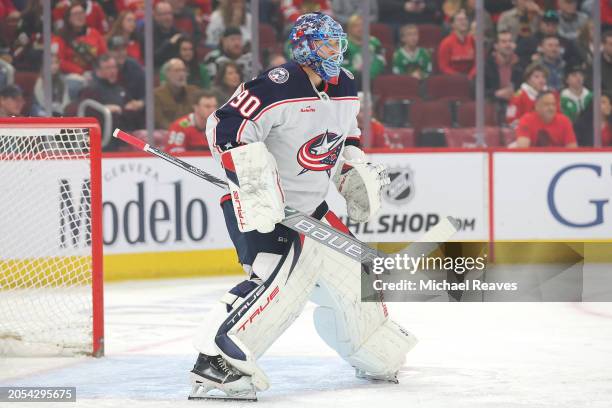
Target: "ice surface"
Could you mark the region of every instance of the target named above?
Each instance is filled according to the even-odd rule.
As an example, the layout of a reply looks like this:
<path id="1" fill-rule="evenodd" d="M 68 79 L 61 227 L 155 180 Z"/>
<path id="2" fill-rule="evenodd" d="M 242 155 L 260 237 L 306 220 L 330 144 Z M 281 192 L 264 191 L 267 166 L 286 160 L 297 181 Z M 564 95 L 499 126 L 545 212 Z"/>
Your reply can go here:
<path id="1" fill-rule="evenodd" d="M 612 303 L 393 303 L 388 305 L 392 317 L 418 336 L 420 341 L 400 373 L 400 384 L 373 384 L 355 378 L 353 370 L 318 338 L 311 320 L 313 305 L 308 305 L 304 313 L 259 362 L 271 379 L 271 389 L 258 394 L 259 402 L 188 401 L 189 384 L 188 375 L 197 354 L 191 346 L 191 335 L 209 306 L 241 277 L 227 278 L 125 282 L 105 284 L 106 354 L 105 358 L 0 358 L 0 386 L 77 386 L 77 406 L 90 407 L 182 407 L 207 406 L 230 407 L 355 407 L 550 408 L 612 407 Z M 49 403 L 44 406 L 67 407 L 66 403 Z M 42 405 L 21 403 L 21 407 Z"/>

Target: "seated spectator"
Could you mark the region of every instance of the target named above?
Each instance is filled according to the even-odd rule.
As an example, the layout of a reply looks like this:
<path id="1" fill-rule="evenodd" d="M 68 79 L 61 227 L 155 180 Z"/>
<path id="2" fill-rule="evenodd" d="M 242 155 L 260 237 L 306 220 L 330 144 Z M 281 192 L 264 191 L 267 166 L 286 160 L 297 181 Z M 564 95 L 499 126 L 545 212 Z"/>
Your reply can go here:
<path id="1" fill-rule="evenodd" d="M 574 125 L 575 133 L 577 137 L 579 146 L 594 146 L 593 117 L 593 99 L 591 101 L 584 111 L 579 116 Z M 605 93 L 603 93 L 600 100 L 601 120 L 601 136 L 602 146 L 612 146 L 612 95 Z"/>
<path id="2" fill-rule="evenodd" d="M 187 0 L 168 0 L 172 7 L 174 16 L 174 24 L 177 29 L 185 34 L 192 39 L 195 43 L 199 43 L 202 35 L 199 25 L 194 12 L 192 8 L 187 6 Z"/>
<path id="3" fill-rule="evenodd" d="M 488 57 L 485 64 L 485 87 L 487 96 L 505 104 L 511 99 L 515 91 L 520 85 L 523 70 L 519 63 L 519 58 L 514 52 L 516 45 L 513 39 L 512 34 L 508 31 L 501 31 L 497 33 L 497 39 L 494 45 L 494 50 Z"/>
<path id="4" fill-rule="evenodd" d="M 0 117 L 8 117 L 21 116 L 22 111 L 24 107 L 25 103 L 22 90 L 18 85 L 8 85 L 1 89 L 0 90 Z"/>
<path id="5" fill-rule="evenodd" d="M 251 52 L 243 53 L 243 42 L 240 29 L 233 27 L 229 27 L 225 29 L 218 48 L 208 53 L 204 59 L 210 78 L 214 78 L 220 65 L 230 61 L 234 62 L 240 67 L 241 75 L 244 77 L 251 75 Z"/>
<path id="6" fill-rule="evenodd" d="M 194 98 L 193 112 L 181 117 L 171 124 L 169 128 L 168 138 L 165 149 L 168 153 L 178 153 L 186 151 L 199 150 L 208 150 L 208 145 L 205 133 L 207 118 L 218 108 L 218 103 L 216 95 L 209 91 L 204 90 L 199 92 Z"/>
<path id="7" fill-rule="evenodd" d="M 0 19 L 11 18 L 19 19 L 20 17 L 20 13 L 15 7 L 12 1 L 10 0 L 0 0 Z"/>
<path id="8" fill-rule="evenodd" d="M 548 70 L 548 80 L 547 84 L 549 88 L 558 91 L 560 91 L 563 86 L 564 71 L 566 65 L 561 56 L 561 50 L 559 38 L 555 35 L 543 37 L 541 43 L 539 57 L 535 59 Z"/>
<path id="9" fill-rule="evenodd" d="M 591 92 L 584 86 L 584 74 L 582 68 L 578 67 L 573 67 L 568 70 L 566 74 L 565 81 L 567 88 L 563 89 L 560 95 L 560 100 L 562 112 L 564 114 L 573 122 L 575 122 L 579 116 L 591 102 L 592 96 Z"/>
<path id="10" fill-rule="evenodd" d="M 96 29 L 99 33 L 106 33 L 109 28 L 106 14 L 101 6 L 97 1 L 89 0 L 80 0 L 77 2 L 81 3 L 84 8 L 86 16 L 86 23 L 88 27 Z M 56 29 L 63 29 L 65 23 L 62 18 L 66 10 L 75 1 L 67 0 L 59 0 L 56 4 L 52 12 L 52 14 Z"/>
<path id="11" fill-rule="evenodd" d="M 43 9 L 41 0 L 29 0 L 25 8 L 22 12 L 21 17 L 17 31 L 17 38 L 13 46 L 13 66 L 18 69 L 39 71 L 41 67 L 44 44 L 42 36 L 43 26 Z"/>
<path id="12" fill-rule="evenodd" d="M 434 24 L 440 22 L 442 13 L 441 10 L 441 0 L 378 0 L 380 22 L 394 24 L 422 24 L 429 23 Z"/>
<path id="13" fill-rule="evenodd" d="M 538 25 L 543 12 L 536 2 L 532 0 L 515 0 L 515 7 L 502 13 L 499 18 L 497 25 L 498 31 L 508 31 L 512 33 L 515 39 L 522 37 L 528 38 L 534 35 L 538 30 Z"/>
<path id="14" fill-rule="evenodd" d="M 535 63 L 527 67 L 523 76 L 524 80 L 518 91 L 510 100 L 506 114 L 506 122 L 514 128 L 517 124 L 519 119 L 526 113 L 533 111 L 537 95 L 547 89 L 547 85 L 548 70 L 539 64 Z"/>
<path id="15" fill-rule="evenodd" d="M 363 20 L 360 15 L 353 15 L 349 20 L 347 27 L 347 31 L 348 43 L 346 51 L 344 55 L 342 66 L 350 71 L 354 74 L 357 87 L 360 88 L 363 64 L 362 52 L 362 48 L 364 41 L 362 34 Z M 380 40 L 371 35 L 367 42 L 371 53 L 370 78 L 374 79 L 383 72 L 386 63 L 383 49 Z"/>
<path id="16" fill-rule="evenodd" d="M 222 39 L 224 33 L 227 28 L 232 27 L 239 28 L 242 40 L 245 44 L 250 42 L 251 38 L 251 16 L 246 7 L 245 0 L 220 0 L 218 6 L 212 14 L 208 25 L 206 29 L 206 44 L 210 47 L 217 47 Z"/>
<path id="17" fill-rule="evenodd" d="M 559 29 L 558 33 L 560 37 L 564 38 L 571 41 L 576 41 L 579 33 L 582 28 L 589 20 L 587 15 L 577 10 L 578 4 L 577 0 L 558 0 L 559 12 Z"/>
<path id="18" fill-rule="evenodd" d="M 592 20 L 588 20 L 586 24 L 582 28 L 579 33 L 577 39 L 577 50 L 581 61 L 583 61 L 585 66 L 592 66 L 593 56 L 593 36 L 594 24 Z"/>
<path id="19" fill-rule="evenodd" d="M 110 39 L 108 45 L 108 54 L 114 58 L 118 67 L 118 83 L 125 88 L 129 95 L 136 99 L 144 100 L 145 94 L 145 75 L 143 67 L 133 58 L 128 55 L 128 51 L 129 43 L 126 43 L 125 38 L 121 36 L 117 36 Z"/>
<path id="20" fill-rule="evenodd" d="M 162 66 L 162 72 L 167 81 L 154 90 L 155 114 L 155 127 L 158 129 L 166 129 L 178 118 L 190 112 L 191 112 L 194 98 L 199 89 L 197 86 L 187 84 L 187 70 L 184 64 L 180 59 L 172 58 Z"/>
<path id="21" fill-rule="evenodd" d="M 177 57 L 182 60 L 187 68 L 188 74 L 187 83 L 203 88 L 209 88 L 211 81 L 205 64 L 198 62 L 195 55 L 194 44 L 192 40 L 187 38 L 181 38 L 177 44 L 178 50 Z M 164 82 L 165 78 L 160 72 L 160 81 Z"/>
<path id="22" fill-rule="evenodd" d="M 242 83 L 243 79 L 238 65 L 234 62 L 228 61 L 221 66 L 218 74 L 215 78 L 213 89 L 217 96 L 218 101 L 222 104 L 226 103 L 231 97 L 239 85 Z"/>
<path id="23" fill-rule="evenodd" d="M 74 3 L 65 9 L 64 20 L 64 27 L 60 30 L 59 35 L 52 38 L 52 50 L 57 53 L 60 63 L 60 70 L 66 74 L 66 83 L 69 89 L 69 94 L 71 99 L 76 99 L 79 91 L 85 85 L 86 79 L 84 75 L 90 72 L 94 63 L 98 57 L 106 53 L 107 47 L 103 37 L 96 29 L 87 27 L 86 22 L 85 10 L 80 3 Z"/>
<path id="24" fill-rule="evenodd" d="M 432 71 L 432 66 L 431 55 L 429 51 L 423 48 L 417 46 L 419 39 L 419 35 L 418 26 L 411 24 L 402 26 L 400 30 L 400 37 L 401 47 L 394 52 L 393 59 L 393 74 L 406 74 L 414 77 L 418 79 L 423 79 L 428 77 Z"/>
<path id="25" fill-rule="evenodd" d="M 64 75 L 60 72 L 59 65 L 59 60 L 57 55 L 52 55 L 51 62 L 52 90 L 52 98 L 51 115 L 46 110 L 44 88 L 44 77 L 41 69 L 41 74 L 36 81 L 33 92 L 34 97 L 31 109 L 31 115 L 34 116 L 62 116 L 66 107 L 70 102 L 67 85 L 65 84 Z"/>
<path id="26" fill-rule="evenodd" d="M 525 66 L 539 58 L 540 46 L 544 37 L 551 36 L 558 36 L 559 18 L 556 11 L 550 10 L 544 13 L 539 25 L 539 31 L 534 35 L 530 37 L 519 37 L 517 40 L 517 53 L 521 60 L 521 64 Z M 580 55 L 574 42 L 559 37 L 561 49 L 561 54 L 567 66 L 572 66 L 581 65 L 582 61 Z"/>
<path id="27" fill-rule="evenodd" d="M 565 147 L 572 148 L 577 147 L 576 137 L 570 120 L 564 115 L 557 112 L 557 99 L 553 91 L 545 91 L 538 94 L 535 104 L 535 111 L 524 114 L 520 119 L 516 131 L 517 139 L 516 143 L 518 148 L 539 147 Z"/>
<path id="28" fill-rule="evenodd" d="M 291 24 L 295 22 L 300 15 L 315 12 L 319 12 L 330 15 L 333 13 L 330 5 L 329 0 L 280 0 L 280 5 L 286 24 Z"/>
<path id="29" fill-rule="evenodd" d="M 137 21 L 143 20 L 145 16 L 145 0 L 114 0 L 116 12 L 121 13 L 127 11 L 131 11 L 134 15 Z"/>
<path id="30" fill-rule="evenodd" d="M 90 85 L 82 91 L 81 97 L 84 99 L 89 98 L 97 101 L 104 105 L 110 110 L 113 115 L 113 126 L 128 130 L 132 130 L 140 128 L 144 125 L 144 101 L 141 99 L 137 99 L 128 93 L 126 89 L 119 84 L 119 72 L 117 63 L 114 58 L 107 54 L 99 57 L 96 62 L 94 75 Z"/>
<path id="31" fill-rule="evenodd" d="M 14 79 L 15 69 L 11 64 L 12 59 L 10 53 L 5 53 L 0 49 L 0 88 L 10 85 L 14 83 Z"/>
<path id="32" fill-rule="evenodd" d="M 176 45 L 178 41 L 183 35 L 174 25 L 174 20 L 172 6 L 166 1 L 159 1 L 154 8 L 153 42 L 154 46 L 154 67 L 158 68 L 176 55 Z M 141 49 L 142 56 L 144 56 L 144 46 L 145 42 L 144 33 L 144 24 L 137 34 Z"/>
<path id="33" fill-rule="evenodd" d="M 441 73 L 448 74 L 463 74 L 468 75 L 471 79 L 475 74 L 476 67 L 475 64 L 475 45 L 474 38 L 468 34 L 469 30 L 468 20 L 465 11 L 461 9 L 451 20 L 453 31 L 446 37 L 442 41 L 439 46 L 438 53 L 438 65 Z"/>
<path id="34" fill-rule="evenodd" d="M 345 26 L 352 15 L 361 13 L 361 0 L 331 0 L 332 11 L 335 20 L 339 22 L 341 25 Z M 370 9 L 369 12 L 369 19 L 370 23 L 378 21 L 378 1 L 370 1 L 369 4 Z"/>
<path id="35" fill-rule="evenodd" d="M 140 45 L 136 37 L 136 21 L 135 14 L 130 11 L 124 11 L 119 14 L 108 33 L 106 36 L 107 43 L 114 37 L 122 37 L 126 46 L 128 56 L 134 59 L 140 64 L 144 64 L 143 56 Z"/>
<path id="36" fill-rule="evenodd" d="M 476 0 L 445 0 L 442 9 L 448 22 L 452 16 L 463 8 L 466 12 L 470 26 L 475 25 L 476 17 Z M 486 8 L 483 12 L 483 22 L 485 41 L 485 47 L 487 50 L 490 42 L 494 41 L 495 29 L 495 24 Z"/>

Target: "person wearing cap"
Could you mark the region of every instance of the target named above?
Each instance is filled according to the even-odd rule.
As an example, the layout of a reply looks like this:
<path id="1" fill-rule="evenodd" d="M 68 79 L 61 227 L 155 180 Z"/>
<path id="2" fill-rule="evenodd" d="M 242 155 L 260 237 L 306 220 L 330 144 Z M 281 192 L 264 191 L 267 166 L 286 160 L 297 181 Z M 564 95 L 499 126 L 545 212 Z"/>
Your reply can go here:
<path id="1" fill-rule="evenodd" d="M 591 102 L 592 98 L 592 93 L 584 85 L 584 73 L 581 67 L 572 67 L 566 71 L 565 81 L 567 88 L 563 89 L 560 95 L 561 101 L 561 107 L 562 113 L 566 115 L 572 122 L 575 122 L 579 116 Z"/>
<path id="2" fill-rule="evenodd" d="M 498 31 L 508 31 L 512 33 L 515 39 L 519 37 L 523 37 L 527 38 L 533 35 L 537 32 L 539 22 L 542 14 L 542 10 L 534 0 L 514 0 L 515 7 L 502 13 L 499 18 L 497 27 Z"/>
<path id="3" fill-rule="evenodd" d="M 24 107 L 25 103 L 22 90 L 18 85 L 8 85 L 0 89 L 0 117 L 6 117 L 21 116 L 22 111 Z"/>
<path id="4" fill-rule="evenodd" d="M 118 83 L 126 89 L 126 91 L 136 99 L 143 100 L 145 95 L 145 75 L 143 67 L 139 64 L 137 60 L 128 55 L 128 43 L 124 37 L 120 36 L 112 36 L 108 42 L 108 54 L 114 58 L 118 67 Z"/>
<path id="5" fill-rule="evenodd" d="M 559 14 L 559 25 L 558 32 L 561 37 L 571 41 L 576 41 L 579 33 L 582 28 L 588 21 L 587 15 L 577 10 L 578 6 L 578 0 L 558 0 Z"/>
<path id="6" fill-rule="evenodd" d="M 516 142 L 516 146 L 520 148 L 537 147 L 564 147 L 573 148 L 577 147 L 576 137 L 570 119 L 557 111 L 557 99 L 553 91 L 543 91 L 538 94 L 536 98 L 534 111 L 525 114 L 519 121 L 516 131 L 517 138 Z"/>
<path id="7" fill-rule="evenodd" d="M 230 61 L 235 62 L 240 67 L 242 76 L 246 78 L 251 76 L 251 64 L 252 60 L 250 52 L 244 52 L 244 46 L 242 34 L 240 29 L 236 27 L 227 27 L 224 31 L 218 48 L 208 53 L 204 59 L 210 78 L 214 78 L 220 66 Z"/>
<path id="8" fill-rule="evenodd" d="M 521 60 L 521 64 L 525 66 L 538 59 L 539 57 L 540 46 L 544 37 L 553 35 L 558 36 L 559 28 L 559 14 L 554 10 L 547 10 L 543 15 L 539 24 L 539 31 L 533 35 L 528 37 L 518 37 L 517 42 L 517 53 Z M 566 66 L 574 66 L 581 65 L 583 62 L 575 42 L 569 40 L 559 36 L 561 54 Z"/>

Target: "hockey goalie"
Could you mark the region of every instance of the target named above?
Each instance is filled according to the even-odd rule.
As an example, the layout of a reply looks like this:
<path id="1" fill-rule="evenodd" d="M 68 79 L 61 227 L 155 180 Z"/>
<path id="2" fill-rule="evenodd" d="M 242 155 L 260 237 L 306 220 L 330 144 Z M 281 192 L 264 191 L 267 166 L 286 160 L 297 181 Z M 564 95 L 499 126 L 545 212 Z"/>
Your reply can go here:
<path id="1" fill-rule="evenodd" d="M 365 222 L 380 209 L 380 191 L 389 181 L 384 167 L 370 164 L 359 147 L 360 135 L 356 120 L 359 104 L 353 74 L 340 67 L 347 44 L 346 35 L 339 24 L 327 15 L 312 13 L 299 16 L 290 34 L 292 60 L 240 85 L 231 98 L 208 119 L 206 136 L 214 156 L 225 170 L 230 192 L 220 199 L 229 234 L 248 278 L 229 290 L 205 317 L 194 338 L 194 345 L 199 354 L 191 374 L 193 386 L 190 398 L 256 399 L 256 392 L 269 388 L 269 379 L 256 362 L 300 314 L 309 299 L 318 305 L 313 314 L 315 327 L 322 339 L 356 370 L 356 376 L 376 381 L 397 382 L 397 373 L 417 341 L 411 334 L 390 319 L 383 302 L 362 302 L 360 290 L 360 264 L 280 224 L 287 204 L 345 232 L 349 231 L 324 202 L 331 182 L 346 200 L 348 215 L 353 222 Z"/>

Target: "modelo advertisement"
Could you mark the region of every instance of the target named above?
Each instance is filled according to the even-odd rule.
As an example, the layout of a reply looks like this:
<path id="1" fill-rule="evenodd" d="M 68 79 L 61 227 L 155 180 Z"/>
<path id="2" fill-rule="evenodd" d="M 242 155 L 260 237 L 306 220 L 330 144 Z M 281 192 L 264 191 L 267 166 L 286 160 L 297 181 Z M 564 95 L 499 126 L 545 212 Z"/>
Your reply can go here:
<path id="1" fill-rule="evenodd" d="M 103 239 L 106 254 L 167 251 L 186 251 L 231 248 L 231 244 L 220 207 L 219 200 L 224 193 L 222 189 L 159 159 L 148 158 L 104 158 L 102 164 L 103 208 Z M 205 171 L 218 175 L 222 174 L 220 166 L 210 157 L 185 157 L 184 160 Z"/>
<path id="2" fill-rule="evenodd" d="M 219 203 L 223 190 L 182 170 L 155 158 L 138 157 L 134 158 L 104 158 L 102 165 L 104 243 L 106 254 L 164 251 L 185 251 L 232 248 Z M 481 153 L 442 154 L 374 154 L 371 160 L 387 165 L 393 182 L 385 192 L 382 209 L 373 220 L 365 224 L 348 224 L 358 237 L 366 241 L 404 241 L 416 239 L 436 224 L 444 216 L 451 215 L 461 220 L 463 229 L 456 239 L 486 239 L 486 186 L 482 179 L 487 157 Z M 223 178 L 222 168 L 210 157 L 184 157 L 183 159 L 207 172 Z M 330 183 L 329 205 L 346 221 L 344 200 Z M 439 171 L 451 161 L 457 169 L 453 172 Z"/>
<path id="3" fill-rule="evenodd" d="M 603 240 L 612 239 L 612 210 L 610 204 L 612 197 L 612 152 L 595 152 L 584 153 L 569 152 L 565 153 L 495 153 L 494 158 L 494 178 L 495 240 Z"/>

